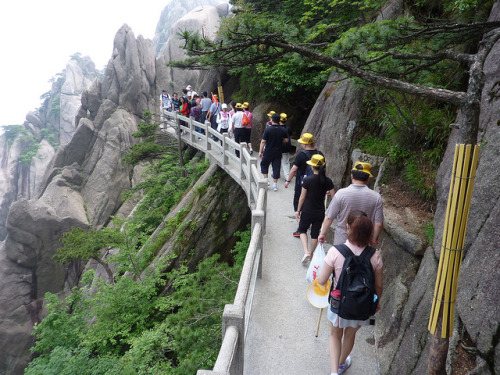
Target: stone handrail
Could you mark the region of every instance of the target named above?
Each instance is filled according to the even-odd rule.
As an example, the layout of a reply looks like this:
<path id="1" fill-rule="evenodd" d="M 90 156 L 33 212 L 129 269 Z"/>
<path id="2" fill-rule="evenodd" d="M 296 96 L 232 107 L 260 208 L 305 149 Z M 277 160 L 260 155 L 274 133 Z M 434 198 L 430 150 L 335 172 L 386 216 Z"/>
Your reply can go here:
<path id="1" fill-rule="evenodd" d="M 197 375 L 243 375 L 245 339 L 249 320 L 256 279 L 262 276 L 262 260 L 263 238 L 265 233 L 267 202 L 267 181 L 263 179 L 257 168 L 257 159 L 251 156 L 245 143 L 239 144 L 230 139 L 226 133 L 222 134 L 211 128 L 209 121 L 203 124 L 172 112 L 164 112 L 163 117 L 163 132 L 167 133 L 205 153 L 212 163 L 216 163 L 224 170 L 240 185 L 247 195 L 248 205 L 252 209 L 251 224 L 251 240 L 246 256 L 237 290 L 233 304 L 227 304 L 224 309 L 222 320 L 222 333 L 223 341 L 213 370 L 198 370 Z M 241 157 L 237 157 L 235 151 L 239 151 Z M 199 133 L 196 128 L 203 131 Z"/>

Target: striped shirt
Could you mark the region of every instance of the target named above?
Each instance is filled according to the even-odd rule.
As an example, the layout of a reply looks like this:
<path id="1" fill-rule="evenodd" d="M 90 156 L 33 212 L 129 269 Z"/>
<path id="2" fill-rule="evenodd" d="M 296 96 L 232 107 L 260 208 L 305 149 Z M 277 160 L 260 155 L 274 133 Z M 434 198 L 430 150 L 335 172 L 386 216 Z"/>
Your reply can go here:
<path id="1" fill-rule="evenodd" d="M 338 190 L 334 196 L 325 214 L 332 220 L 337 219 L 335 230 L 334 245 L 339 244 L 344 244 L 347 240 L 347 236 L 346 221 L 349 213 L 354 210 L 365 212 L 367 216 L 375 223 L 382 223 L 384 220 L 382 204 L 382 200 L 380 194 L 372 190 L 365 185 L 358 185 L 352 184 L 345 188 Z"/>

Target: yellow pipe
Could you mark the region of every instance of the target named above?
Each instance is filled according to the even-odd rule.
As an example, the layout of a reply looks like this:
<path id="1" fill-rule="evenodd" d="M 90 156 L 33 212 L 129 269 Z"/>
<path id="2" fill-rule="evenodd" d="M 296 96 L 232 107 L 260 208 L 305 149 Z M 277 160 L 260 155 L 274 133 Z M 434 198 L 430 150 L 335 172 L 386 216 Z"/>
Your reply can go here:
<path id="1" fill-rule="evenodd" d="M 457 207 L 458 203 L 455 198 L 458 195 L 460 186 L 460 179 L 462 170 L 461 166 L 463 165 L 463 145 L 459 145 L 458 154 L 458 161 L 454 171 L 456 171 L 453 180 L 453 191 L 451 209 L 448 224 L 448 229 L 447 233 L 446 246 L 444 250 L 445 257 L 444 270 L 443 274 L 441 276 L 445 278 L 442 282 L 442 287 L 438 296 L 443 304 L 443 313 L 442 334 L 445 335 L 446 329 L 448 322 L 449 304 L 449 300 L 451 285 L 451 278 L 452 270 L 450 266 L 455 255 L 447 249 L 452 249 L 454 244 L 453 242 L 456 231 L 455 231 L 457 219 Z"/>
<path id="2" fill-rule="evenodd" d="M 435 287 L 434 296 L 432 304 L 431 313 L 431 317 L 429 323 L 429 330 L 433 335 L 435 332 L 437 323 L 441 304 L 437 302 L 437 296 L 440 295 L 439 289 L 441 291 L 440 283 L 443 270 L 445 262 L 445 257 L 442 253 L 446 244 L 446 240 L 448 229 L 447 223 L 448 223 L 451 208 L 452 196 L 453 188 L 452 187 L 454 182 L 453 177 L 455 173 L 458 157 L 458 145 L 456 145 L 455 148 L 454 158 L 449 192 L 445 217 L 443 235 L 438 268 Z"/>
<path id="3" fill-rule="evenodd" d="M 479 149 L 477 145 L 473 148 L 469 145 L 456 145 L 451 179 L 443 232 L 441 251 L 429 324 L 429 331 L 434 335 L 442 304 L 443 308 L 442 314 L 443 320 L 441 337 L 445 338 L 452 334 L 455 302 L 462 260 L 462 251 L 464 243 L 470 208 L 475 175 L 477 167 Z"/>

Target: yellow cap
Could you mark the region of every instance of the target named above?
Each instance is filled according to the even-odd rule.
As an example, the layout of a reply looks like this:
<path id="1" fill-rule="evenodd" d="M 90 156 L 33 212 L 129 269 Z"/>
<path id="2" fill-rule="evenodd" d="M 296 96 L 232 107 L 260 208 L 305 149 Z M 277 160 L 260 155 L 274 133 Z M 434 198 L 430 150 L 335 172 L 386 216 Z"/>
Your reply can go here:
<path id="1" fill-rule="evenodd" d="M 371 165 L 370 163 L 366 163 L 358 161 L 354 164 L 352 171 L 357 171 L 366 173 L 371 177 L 373 177 L 374 176 L 370 173 Z"/>
<path id="2" fill-rule="evenodd" d="M 297 142 L 304 144 L 314 144 L 314 139 L 312 134 L 308 133 L 303 133 L 301 137 Z"/>
<path id="3" fill-rule="evenodd" d="M 280 121 L 284 121 L 283 122 L 287 121 L 287 117 L 286 113 L 281 113 L 280 116 Z"/>
<path id="4" fill-rule="evenodd" d="M 267 115 L 269 117 L 270 117 L 277 112 L 274 111 L 270 111 Z"/>
<path id="5" fill-rule="evenodd" d="M 325 166 L 325 161 L 324 157 L 320 154 L 316 154 L 312 156 L 311 159 L 306 162 L 309 165 L 316 167 Z"/>

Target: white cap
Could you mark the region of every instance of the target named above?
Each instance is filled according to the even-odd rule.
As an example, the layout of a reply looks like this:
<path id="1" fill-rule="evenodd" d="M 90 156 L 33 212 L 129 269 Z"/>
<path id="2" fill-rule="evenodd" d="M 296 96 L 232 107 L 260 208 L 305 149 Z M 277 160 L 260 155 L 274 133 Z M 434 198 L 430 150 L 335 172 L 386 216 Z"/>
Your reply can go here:
<path id="1" fill-rule="evenodd" d="M 192 86 L 190 85 L 189 85 L 185 88 L 189 91 L 193 90 L 192 89 Z"/>
<path id="2" fill-rule="evenodd" d="M 227 109 L 228 108 L 226 103 L 223 103 L 221 107 L 222 109 L 226 108 Z"/>

